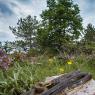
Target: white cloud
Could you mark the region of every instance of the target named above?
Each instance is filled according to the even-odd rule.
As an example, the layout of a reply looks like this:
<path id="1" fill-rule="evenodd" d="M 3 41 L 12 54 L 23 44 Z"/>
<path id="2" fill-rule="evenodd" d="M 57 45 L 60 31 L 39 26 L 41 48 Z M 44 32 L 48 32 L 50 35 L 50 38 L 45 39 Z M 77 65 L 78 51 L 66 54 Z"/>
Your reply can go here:
<path id="1" fill-rule="evenodd" d="M 95 20 L 94 22 L 95 18 L 95 6 L 92 5 L 95 5 L 95 2 L 91 2 L 91 0 L 73 0 L 76 1 L 74 2 L 78 4 L 80 9 L 80 13 L 83 19 L 83 26 L 86 27 L 88 23 L 93 23 L 91 24 L 95 25 Z"/>
<path id="2" fill-rule="evenodd" d="M 2 40 L 3 41 L 10 40 L 8 39 L 13 39 L 14 40 L 15 39 L 13 34 L 12 33 L 9 29 L 9 26 L 16 26 L 16 24 L 19 18 L 22 17 L 26 17 L 28 15 L 35 16 L 33 15 L 39 16 L 40 13 L 41 15 L 41 11 L 46 8 L 46 0 L 30 0 L 32 1 L 26 4 L 22 2 L 19 2 L 19 0 L 0 0 L 2 2 L 8 5 L 8 7 L 12 10 L 14 14 L 10 16 L 6 16 L 2 13 L 0 11 L 0 18 L 1 16 L 0 21 L 0 32 L 1 36 L 0 37 L 0 42 Z M 6 38 L 5 38 L 3 34 L 6 34 L 7 35 Z M 37 18 L 40 19 L 40 17 Z"/>
<path id="3" fill-rule="evenodd" d="M 7 16 L 1 12 L 0 13 L 0 42 L 1 40 L 4 41 L 11 39 L 15 39 L 12 33 L 9 29 L 9 26 L 15 26 L 17 22 L 20 17 L 26 17 L 28 15 L 34 16 L 35 14 L 38 18 L 39 20 L 40 18 L 39 14 L 41 14 L 42 10 L 46 9 L 46 0 L 30 0 L 28 3 L 28 0 L 24 2 L 22 1 L 24 0 L 19 1 L 21 0 L 0 0 L 0 2 L 2 2 L 8 6 L 9 8 L 13 13 L 12 15 Z M 73 0 L 75 1 L 73 2 L 78 4 L 80 9 L 80 13 L 83 19 L 83 24 L 85 28 L 87 24 L 90 23 L 94 24 L 95 26 L 95 21 L 94 23 L 95 17 L 95 9 L 94 11 L 95 7 L 94 5 L 95 1 L 93 4 L 93 6 L 88 2 L 91 2 L 91 0 Z M 8 35 L 5 37 L 3 36 Z"/>

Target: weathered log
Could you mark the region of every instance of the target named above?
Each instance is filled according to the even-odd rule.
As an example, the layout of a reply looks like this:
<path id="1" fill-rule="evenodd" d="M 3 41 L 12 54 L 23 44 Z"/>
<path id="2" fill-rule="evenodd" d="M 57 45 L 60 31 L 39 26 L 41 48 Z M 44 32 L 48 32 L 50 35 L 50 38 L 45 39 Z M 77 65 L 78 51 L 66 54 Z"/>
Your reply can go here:
<path id="1" fill-rule="evenodd" d="M 85 84 L 88 81 L 92 78 L 91 75 L 86 75 L 85 77 L 77 81 L 72 81 L 70 82 L 71 81 L 67 82 L 67 84 L 64 84 L 64 87 L 63 88 L 60 88 L 58 90 L 54 91 L 54 93 L 50 94 L 50 95 L 57 95 L 57 94 L 60 94 L 61 92 L 64 92 L 64 94 L 66 94 L 64 91 L 65 91 L 66 88 L 68 88 L 71 89 L 72 87 L 78 87 L 79 85 Z M 64 88 L 64 89 L 63 88 Z M 45 94 L 46 95 L 46 94 Z M 49 94 L 48 94 L 49 95 Z"/>
<path id="2" fill-rule="evenodd" d="M 54 79 L 55 80 L 52 80 L 50 84 L 51 88 L 48 88 L 47 85 L 39 84 L 35 85 L 32 90 L 27 92 L 27 93 L 21 95 L 60 95 L 60 93 L 65 93 L 61 95 L 66 95 L 65 91 L 68 87 L 68 89 L 72 89 L 80 85 L 84 84 L 92 78 L 92 76 L 90 74 L 81 72 L 79 71 L 74 71 L 76 72 L 72 72 L 68 74 L 66 74 Z"/>
<path id="3" fill-rule="evenodd" d="M 80 73 L 81 73 L 79 70 L 78 71 L 74 71 L 68 74 L 65 74 L 56 78 L 51 81 L 51 84 L 57 84 L 61 82 L 63 80 L 65 80 L 71 77 L 71 76 L 75 76 Z"/>
<path id="4" fill-rule="evenodd" d="M 86 73 L 79 73 L 78 75 L 74 75 L 69 78 L 65 80 L 64 80 L 53 87 L 47 91 L 42 93 L 41 95 L 56 95 L 61 92 L 65 90 L 67 87 L 71 87 L 72 85 L 77 83 L 78 84 L 79 83 L 80 84 L 82 80 L 82 83 L 84 83 L 90 79 L 91 77 L 91 75 L 89 75 Z M 81 78 L 81 79 L 78 80 L 78 78 Z M 83 77 L 84 78 L 82 78 L 82 77 Z"/>
<path id="5" fill-rule="evenodd" d="M 70 74 L 65 74 L 58 77 L 52 80 L 48 83 L 45 84 L 45 86 L 49 89 L 59 83 L 63 81 L 61 80 L 65 80 L 69 78 L 74 75 L 76 76 L 77 74 L 81 73 L 79 70 L 78 71 L 74 71 L 69 73 Z"/>
<path id="6" fill-rule="evenodd" d="M 84 77 L 77 81 L 71 83 L 73 84 L 69 85 L 70 88 L 72 89 L 79 86 L 80 85 L 84 84 L 88 81 L 92 79 L 92 76 L 89 74 L 85 75 Z"/>

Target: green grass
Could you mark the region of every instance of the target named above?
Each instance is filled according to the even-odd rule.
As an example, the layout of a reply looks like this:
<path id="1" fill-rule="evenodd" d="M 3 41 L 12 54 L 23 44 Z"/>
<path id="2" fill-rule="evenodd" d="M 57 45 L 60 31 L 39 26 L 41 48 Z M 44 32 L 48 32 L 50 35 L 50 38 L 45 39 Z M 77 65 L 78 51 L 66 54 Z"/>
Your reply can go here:
<path id="1" fill-rule="evenodd" d="M 57 59 L 53 60 L 53 61 L 51 64 L 48 60 L 48 58 L 42 58 L 36 63 L 41 63 L 39 64 L 35 64 L 25 63 L 27 62 L 23 63 L 19 63 L 17 62 L 13 65 L 15 66 L 10 67 L 8 71 L 0 70 L 0 95 L 16 95 L 25 92 L 25 91 L 30 89 L 34 84 L 40 81 L 44 81 L 46 77 L 56 75 L 58 75 L 62 73 L 66 73 L 77 70 L 79 69 L 79 70 L 91 73 L 93 76 L 94 79 L 95 77 L 95 68 L 94 64 L 91 64 L 95 62 L 95 61 L 87 59 L 85 56 L 81 56 L 76 58 L 75 59 L 73 63 L 74 64 L 68 65 L 69 64 L 62 62 L 64 61 L 60 61 Z M 64 71 L 65 72 L 60 72 L 60 67 L 62 69 L 63 67 Z"/>

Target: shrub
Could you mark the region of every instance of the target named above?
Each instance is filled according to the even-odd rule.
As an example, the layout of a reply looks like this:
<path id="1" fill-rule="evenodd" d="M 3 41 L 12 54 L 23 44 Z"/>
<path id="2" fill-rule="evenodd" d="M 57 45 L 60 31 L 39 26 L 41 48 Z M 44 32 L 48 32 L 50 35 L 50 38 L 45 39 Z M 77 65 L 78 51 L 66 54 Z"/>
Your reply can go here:
<path id="1" fill-rule="evenodd" d="M 16 61 L 20 62 L 24 62 L 26 58 L 26 54 L 22 52 L 14 52 L 12 55 L 13 61 L 16 62 Z"/>

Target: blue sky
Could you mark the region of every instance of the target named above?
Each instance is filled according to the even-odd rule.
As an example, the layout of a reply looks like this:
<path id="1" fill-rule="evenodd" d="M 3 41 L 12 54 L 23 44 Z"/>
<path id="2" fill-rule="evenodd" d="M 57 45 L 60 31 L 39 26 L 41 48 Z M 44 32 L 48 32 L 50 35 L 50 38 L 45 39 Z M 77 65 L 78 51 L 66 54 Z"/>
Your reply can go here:
<path id="1" fill-rule="evenodd" d="M 11 41 L 15 40 L 15 38 L 11 31 L 9 30 L 9 26 L 15 26 L 17 22 L 17 20 L 21 17 L 26 17 L 28 15 L 34 16 L 35 14 L 38 18 L 39 19 L 40 19 L 39 15 L 43 9 L 44 10 L 46 7 L 46 0 L 0 0 L 0 41 L 2 41 L 3 42 L 9 40 L 7 41 Z M 95 0 L 74 0 L 74 3 L 77 3 L 79 5 L 80 11 L 80 15 L 81 15 L 83 19 L 83 23 L 84 27 L 89 23 L 93 23 L 91 24 L 95 25 Z"/>

